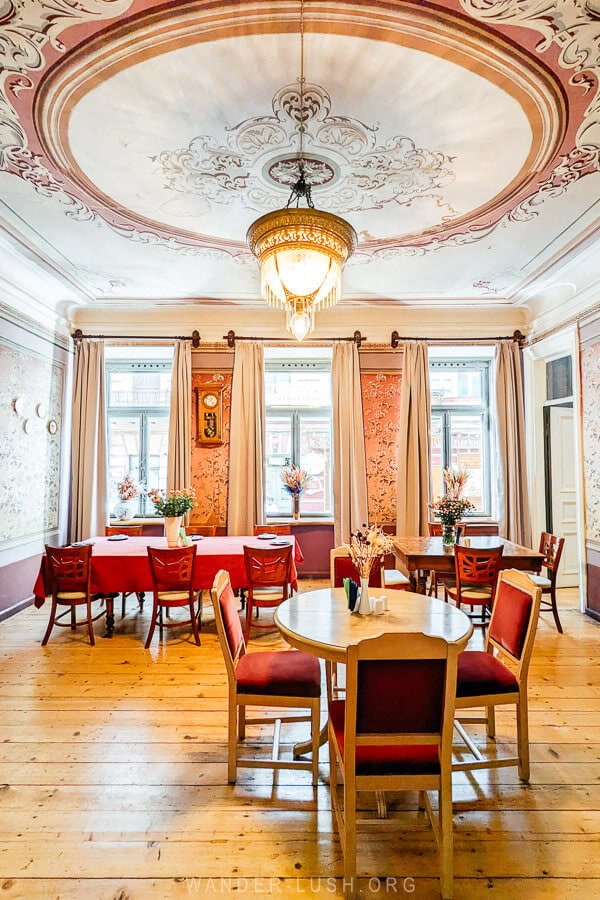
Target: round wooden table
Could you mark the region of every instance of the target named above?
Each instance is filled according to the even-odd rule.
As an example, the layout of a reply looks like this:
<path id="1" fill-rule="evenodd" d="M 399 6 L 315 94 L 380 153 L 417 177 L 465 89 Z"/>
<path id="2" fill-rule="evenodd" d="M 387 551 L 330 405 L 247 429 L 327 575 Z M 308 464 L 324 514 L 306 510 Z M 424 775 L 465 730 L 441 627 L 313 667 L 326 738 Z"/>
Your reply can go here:
<path id="1" fill-rule="evenodd" d="M 332 662 L 344 663 L 348 646 L 362 639 L 386 633 L 416 633 L 442 638 L 459 646 L 459 650 L 465 646 L 473 630 L 472 622 L 463 612 L 439 599 L 405 591 L 388 591 L 372 588 L 369 592 L 373 598 L 387 593 L 389 610 L 381 615 L 360 616 L 349 611 L 344 590 L 340 588 L 326 588 L 296 595 L 279 606 L 275 614 L 275 621 L 280 631 L 289 644 L 298 649 Z"/>

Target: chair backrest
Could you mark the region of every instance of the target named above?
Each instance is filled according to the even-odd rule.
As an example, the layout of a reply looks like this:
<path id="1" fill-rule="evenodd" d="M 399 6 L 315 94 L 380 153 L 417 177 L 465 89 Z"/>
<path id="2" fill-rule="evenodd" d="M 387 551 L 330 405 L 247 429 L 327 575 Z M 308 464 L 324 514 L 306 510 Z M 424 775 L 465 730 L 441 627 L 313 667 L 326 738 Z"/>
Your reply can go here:
<path id="1" fill-rule="evenodd" d="M 221 569 L 216 574 L 211 591 L 211 598 L 214 610 L 218 635 L 228 674 L 229 680 L 235 680 L 235 670 L 239 661 L 246 651 L 242 627 L 237 608 L 236 599 L 232 589 L 228 572 Z"/>
<path id="2" fill-rule="evenodd" d="M 500 574 L 491 616 L 486 637 L 486 650 L 493 648 L 509 658 L 518 666 L 517 676 L 519 680 L 526 674 L 533 647 L 539 614 L 542 589 L 532 581 L 526 573 L 515 570 L 503 570 Z"/>
<path id="3" fill-rule="evenodd" d="M 53 547 L 46 544 L 45 548 L 47 567 L 49 578 L 49 591 L 53 594 L 59 592 L 84 592 L 89 593 L 90 585 L 92 544 L 86 544 L 81 546 Z"/>
<path id="4" fill-rule="evenodd" d="M 154 584 L 154 588 L 157 593 L 165 591 L 184 590 L 191 591 L 193 586 L 194 568 L 196 557 L 196 546 L 168 549 L 147 548 L 151 572 Z"/>
<path id="5" fill-rule="evenodd" d="M 428 526 L 429 536 L 442 536 L 442 526 L 441 522 L 428 522 Z"/>
<path id="6" fill-rule="evenodd" d="M 456 581 L 459 589 L 464 585 L 492 584 L 492 596 L 495 592 L 503 551 L 503 544 L 496 548 L 484 549 L 478 549 L 456 544 L 454 550 Z"/>
<path id="7" fill-rule="evenodd" d="M 122 535 L 126 535 L 132 537 L 141 537 L 143 533 L 143 525 L 117 525 L 105 526 L 105 536 Z"/>
<path id="8" fill-rule="evenodd" d="M 547 532 L 541 532 L 539 552 L 544 554 L 545 559 L 543 565 L 547 568 L 549 577 L 552 582 L 555 582 L 564 544 L 564 539 Z"/>
<path id="9" fill-rule="evenodd" d="M 442 639 L 418 633 L 386 634 L 362 640 L 348 648 L 346 678 L 345 756 L 346 766 L 355 762 L 352 747 L 364 745 L 434 746 L 438 748 L 440 763 L 450 766 L 453 722 L 456 691 L 458 647 Z"/>
<path id="10" fill-rule="evenodd" d="M 282 587 L 284 596 L 289 596 L 289 587 L 292 576 L 292 544 L 286 546 L 259 548 L 244 546 L 244 555 L 248 588 L 269 587 Z"/>
<path id="11" fill-rule="evenodd" d="M 291 524 L 277 524 L 268 523 L 264 524 L 254 524 L 254 536 L 266 533 L 281 535 L 292 535 Z"/>
<path id="12" fill-rule="evenodd" d="M 216 531 L 217 527 L 216 524 L 193 524 L 186 526 L 186 533 L 189 535 L 216 536 Z"/>
<path id="13" fill-rule="evenodd" d="M 342 587 L 344 578 L 350 578 L 358 584 L 360 581 L 360 575 L 349 554 L 345 547 L 333 548 L 330 552 L 330 578 L 332 587 Z M 377 588 L 383 587 L 383 566 L 381 558 L 376 558 L 373 562 L 369 577 L 369 586 Z"/>

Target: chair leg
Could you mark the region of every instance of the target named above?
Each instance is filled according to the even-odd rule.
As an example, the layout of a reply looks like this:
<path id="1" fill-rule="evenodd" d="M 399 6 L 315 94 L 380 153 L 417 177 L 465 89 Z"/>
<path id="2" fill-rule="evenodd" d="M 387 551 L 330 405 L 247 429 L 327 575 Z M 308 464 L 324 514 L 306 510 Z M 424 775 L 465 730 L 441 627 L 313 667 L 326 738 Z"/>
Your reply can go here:
<path id="1" fill-rule="evenodd" d="M 48 625 L 44 636 L 42 642 L 41 646 L 45 646 L 49 639 L 50 634 L 53 628 L 55 620 L 57 608 L 57 603 L 55 598 L 53 598 L 50 612 L 50 616 Z"/>
<path id="2" fill-rule="evenodd" d="M 190 618 L 194 637 L 196 645 L 200 646 L 201 644 L 198 627 L 198 622 L 196 614 L 195 605 L 195 599 L 193 594 L 190 599 L 189 607 L 190 611 Z"/>
<path id="3" fill-rule="evenodd" d="M 490 705 L 487 709 L 487 716 L 486 733 L 488 738 L 495 738 L 495 707 Z"/>
<path id="4" fill-rule="evenodd" d="M 528 733 L 528 707 L 526 695 L 522 694 L 516 708 L 517 722 L 517 740 L 518 756 L 519 760 L 518 769 L 519 778 L 524 782 L 528 782 L 530 778 L 529 742 Z"/>
<path id="5" fill-rule="evenodd" d="M 235 698 L 230 696 L 229 702 L 228 719 L 228 783 L 232 784 L 236 782 L 237 770 L 237 723 L 238 709 Z M 239 707 L 240 712 L 243 707 Z"/>
<path id="6" fill-rule="evenodd" d="M 87 620 L 88 630 L 90 641 L 91 646 L 95 646 L 95 639 L 93 627 L 92 616 L 92 611 L 91 606 L 92 600 L 91 595 L 88 594 L 87 601 Z"/>
<path id="7" fill-rule="evenodd" d="M 136 592 L 136 597 L 138 601 L 140 611 L 143 611 L 143 607 L 145 599 L 145 592 L 141 591 L 142 592 Z"/>
<path id="8" fill-rule="evenodd" d="M 156 625 L 158 610 L 158 604 L 156 598 L 154 598 L 152 616 L 150 627 L 145 645 L 145 649 L 148 649 L 152 640 L 154 632 Z"/>
<path id="9" fill-rule="evenodd" d="M 127 595 L 124 591 L 122 594 L 122 600 L 121 617 L 124 618 L 126 613 L 126 599 Z"/>
<path id="10" fill-rule="evenodd" d="M 557 629 L 560 634 L 563 634 L 563 629 L 560 620 L 557 607 L 556 588 L 554 583 L 551 588 L 550 595 L 551 608 L 554 619 Z"/>
<path id="11" fill-rule="evenodd" d="M 318 782 L 319 747 L 320 729 L 320 700 L 317 700 L 314 704 L 312 709 L 311 724 L 312 750 L 312 784 L 317 786 Z"/>
<path id="12" fill-rule="evenodd" d="M 75 606 L 71 606 L 70 616 L 71 622 L 71 631 L 76 631 L 76 610 Z"/>
<path id="13" fill-rule="evenodd" d="M 440 881 L 441 895 L 444 900 L 450 900 L 453 896 L 453 836 L 452 805 L 452 790 L 451 771 L 442 773 L 439 795 L 440 841 L 439 853 L 440 859 Z"/>
<path id="14" fill-rule="evenodd" d="M 350 785 L 349 780 L 345 777 L 343 786 L 344 800 L 344 815 L 345 825 L 342 839 L 343 847 L 343 860 L 344 888 L 347 896 L 354 896 L 356 892 L 355 884 L 356 876 L 356 792 L 354 779 Z"/>
<path id="15" fill-rule="evenodd" d="M 246 736 L 246 708 L 244 705 L 240 705 L 238 709 L 238 726 L 237 735 L 240 740 L 244 740 Z"/>
<path id="16" fill-rule="evenodd" d="M 249 640 L 250 634 L 252 615 L 254 603 L 250 598 L 251 597 L 247 597 L 246 604 L 246 620 L 245 624 L 244 635 L 245 643 L 247 644 Z"/>

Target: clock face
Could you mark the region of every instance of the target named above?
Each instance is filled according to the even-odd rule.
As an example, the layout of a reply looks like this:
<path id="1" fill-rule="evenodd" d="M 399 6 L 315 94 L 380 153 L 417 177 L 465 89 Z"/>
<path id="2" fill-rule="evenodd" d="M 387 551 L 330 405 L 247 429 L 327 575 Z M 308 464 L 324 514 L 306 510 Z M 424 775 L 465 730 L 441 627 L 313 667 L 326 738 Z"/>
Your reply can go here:
<path id="1" fill-rule="evenodd" d="M 205 406 L 211 409 L 215 407 L 218 402 L 218 397 L 214 394 L 206 394 L 204 397 L 203 402 Z"/>

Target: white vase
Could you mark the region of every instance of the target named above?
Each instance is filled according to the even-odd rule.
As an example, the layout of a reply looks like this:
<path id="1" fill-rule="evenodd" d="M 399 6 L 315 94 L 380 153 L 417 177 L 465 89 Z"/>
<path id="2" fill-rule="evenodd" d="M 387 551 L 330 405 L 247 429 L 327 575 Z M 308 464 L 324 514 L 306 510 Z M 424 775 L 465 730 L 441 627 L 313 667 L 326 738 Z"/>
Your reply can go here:
<path id="1" fill-rule="evenodd" d="M 129 500 L 122 500 L 120 499 L 113 509 L 113 516 L 120 521 L 124 521 L 133 518 L 137 509 L 138 503 L 137 499 Z"/>
<path id="2" fill-rule="evenodd" d="M 361 577 L 360 582 L 360 592 L 359 603 L 357 611 L 359 615 L 368 615 L 371 613 L 371 609 L 369 597 L 369 577 Z"/>
<path id="3" fill-rule="evenodd" d="M 178 516 L 176 517 L 164 517 L 164 528 L 168 548 L 174 548 L 179 546 L 179 533 L 183 516 Z"/>

